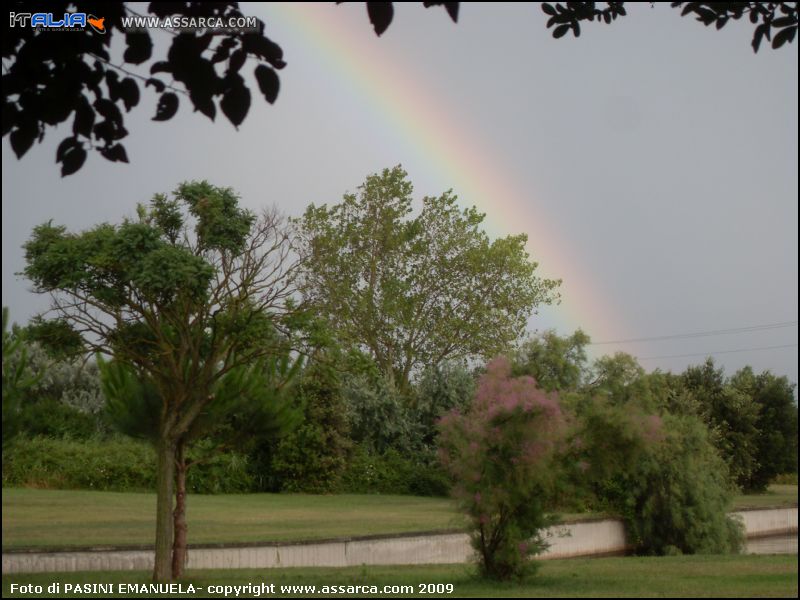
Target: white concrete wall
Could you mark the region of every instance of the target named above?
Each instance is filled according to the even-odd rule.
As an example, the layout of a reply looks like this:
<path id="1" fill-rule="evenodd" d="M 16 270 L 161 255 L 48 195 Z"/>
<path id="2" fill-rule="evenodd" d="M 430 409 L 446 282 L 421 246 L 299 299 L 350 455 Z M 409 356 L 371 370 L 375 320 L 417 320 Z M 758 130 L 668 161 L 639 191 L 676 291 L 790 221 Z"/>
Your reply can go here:
<path id="1" fill-rule="evenodd" d="M 317 566 L 337 567 L 384 564 L 410 564 L 463 563 L 469 561 L 473 553 L 466 533 L 399 536 L 384 538 L 345 540 L 314 543 L 279 544 L 231 548 L 190 548 L 188 567 L 192 569 L 259 568 Z M 5 552 L 2 559 L 2 573 L 114 570 L 150 570 L 153 566 L 153 552 L 141 550 L 116 550 L 112 551 L 50 552 Z M 547 534 L 551 547 L 540 557 L 545 559 L 622 553 L 627 549 L 622 522 L 615 520 L 600 520 L 559 525 L 548 530 Z M 749 537 L 797 532 L 797 508 L 740 511 Z"/>
<path id="2" fill-rule="evenodd" d="M 769 509 L 749 510 L 732 513 L 734 515 L 741 517 L 744 523 L 746 532 L 748 537 L 754 537 L 771 535 L 783 533 L 796 533 L 798 530 L 798 508 L 791 509 Z"/>

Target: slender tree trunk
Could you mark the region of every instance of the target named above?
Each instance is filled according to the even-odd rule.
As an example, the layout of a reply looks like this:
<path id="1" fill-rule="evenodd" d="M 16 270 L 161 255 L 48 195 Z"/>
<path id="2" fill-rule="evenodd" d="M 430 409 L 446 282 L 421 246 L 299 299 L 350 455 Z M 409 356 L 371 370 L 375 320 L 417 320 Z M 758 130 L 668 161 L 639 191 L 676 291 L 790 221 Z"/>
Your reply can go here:
<path id="1" fill-rule="evenodd" d="M 153 576 L 153 582 L 169 582 L 171 578 L 171 550 L 173 542 L 173 514 L 172 510 L 175 487 L 175 443 L 171 440 L 169 435 L 162 433 L 157 446 L 157 506 L 156 523 L 155 562 Z"/>
<path id="2" fill-rule="evenodd" d="M 177 579 L 182 577 L 188 558 L 187 538 L 188 526 L 186 519 L 186 470 L 185 443 L 182 439 L 177 444 L 175 458 L 176 469 L 175 476 L 175 491 L 174 528 L 174 541 L 172 553 L 172 578 Z"/>

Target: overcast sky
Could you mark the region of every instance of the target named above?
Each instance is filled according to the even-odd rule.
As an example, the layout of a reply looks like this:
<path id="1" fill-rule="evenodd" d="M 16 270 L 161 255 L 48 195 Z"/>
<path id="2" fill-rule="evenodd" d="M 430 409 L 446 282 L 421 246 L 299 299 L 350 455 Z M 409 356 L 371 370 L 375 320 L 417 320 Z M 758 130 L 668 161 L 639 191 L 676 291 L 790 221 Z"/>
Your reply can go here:
<path id="1" fill-rule="evenodd" d="M 222 115 L 213 123 L 183 103 L 177 117 L 166 123 L 151 122 L 157 99 L 148 92 L 126 120 L 129 165 L 113 164 L 92 154 L 78 174 L 62 179 L 54 162 L 55 148 L 71 127 L 53 130 L 19 162 L 3 138 L 3 305 L 10 306 L 12 321 L 23 322 L 48 304 L 14 274 L 24 266 L 21 247 L 34 226 L 49 219 L 79 230 L 134 214 L 135 204 L 190 178 L 236 188 L 248 208 L 275 204 L 290 215 L 299 215 L 308 203 L 335 203 L 372 173 L 400 163 L 408 171 L 418 197 L 454 189 L 464 206 L 474 205 L 487 214 L 486 227 L 491 236 L 528 233 L 530 253 L 544 275 L 563 279 L 561 305 L 543 308 L 530 322 L 531 331 L 553 328 L 564 334 L 581 327 L 597 342 L 719 331 L 728 333 L 592 346 L 593 356 L 622 349 L 637 356 L 645 368 L 679 371 L 711 354 L 729 375 L 746 364 L 797 380 L 798 246 L 798 44 L 774 51 L 766 44 L 754 55 L 750 23 L 733 23 L 721 31 L 706 28 L 663 4 L 629 6 L 629 16 L 611 25 L 585 24 L 580 38 L 552 39 L 538 4 L 462 4 L 457 26 L 442 9 L 396 4 L 394 22 L 381 38 L 374 36 L 363 5 L 243 4 L 243 12 L 263 18 L 267 34 L 283 48 L 288 66 L 280 72 L 281 90 L 275 106 L 264 103 L 251 77 L 253 105 L 238 133 Z M 167 33 L 154 34 L 166 45 Z"/>

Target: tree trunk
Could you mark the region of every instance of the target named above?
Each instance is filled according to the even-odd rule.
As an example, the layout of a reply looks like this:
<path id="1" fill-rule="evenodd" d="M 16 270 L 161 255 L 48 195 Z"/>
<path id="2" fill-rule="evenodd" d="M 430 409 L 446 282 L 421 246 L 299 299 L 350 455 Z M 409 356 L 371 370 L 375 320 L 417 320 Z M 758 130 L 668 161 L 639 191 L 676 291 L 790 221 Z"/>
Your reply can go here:
<path id="1" fill-rule="evenodd" d="M 175 444 L 168 435 L 162 433 L 157 446 L 157 504 L 156 525 L 155 558 L 153 577 L 153 582 L 169 582 L 171 578 L 171 550 L 173 542 L 173 514 L 172 509 L 175 486 L 175 460 L 176 449 Z"/>
<path id="2" fill-rule="evenodd" d="M 175 462 L 176 467 L 175 478 L 175 491 L 174 528 L 174 541 L 172 553 L 172 578 L 177 579 L 182 577 L 188 558 L 187 540 L 188 526 L 186 519 L 186 469 L 185 444 L 184 440 L 179 440 L 176 447 Z"/>

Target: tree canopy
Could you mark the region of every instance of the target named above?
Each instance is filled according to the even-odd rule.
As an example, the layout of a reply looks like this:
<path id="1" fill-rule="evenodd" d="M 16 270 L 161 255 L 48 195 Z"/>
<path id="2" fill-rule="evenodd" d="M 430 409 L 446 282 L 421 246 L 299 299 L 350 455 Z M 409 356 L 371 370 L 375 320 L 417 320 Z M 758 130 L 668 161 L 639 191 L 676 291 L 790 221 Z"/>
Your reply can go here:
<path id="1" fill-rule="evenodd" d="M 446 359 L 490 357 L 502 351 L 521 335 L 532 312 L 538 305 L 557 301 L 559 281 L 540 278 L 536 274 L 537 263 L 531 261 L 525 249 L 527 237 L 524 233 L 491 241 L 480 227 L 485 217 L 474 208 L 460 210 L 452 190 L 437 197 L 424 197 L 420 214 L 411 217 L 413 187 L 404 170 L 399 166 L 369 176 L 356 194 L 345 194 L 343 202 L 331 207 L 310 205 L 298 223 L 303 257 L 300 287 L 308 301 L 328 320 L 341 344 L 367 349 L 380 368 L 403 392 L 416 368 L 437 365 Z"/>

